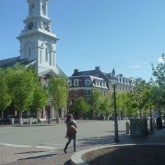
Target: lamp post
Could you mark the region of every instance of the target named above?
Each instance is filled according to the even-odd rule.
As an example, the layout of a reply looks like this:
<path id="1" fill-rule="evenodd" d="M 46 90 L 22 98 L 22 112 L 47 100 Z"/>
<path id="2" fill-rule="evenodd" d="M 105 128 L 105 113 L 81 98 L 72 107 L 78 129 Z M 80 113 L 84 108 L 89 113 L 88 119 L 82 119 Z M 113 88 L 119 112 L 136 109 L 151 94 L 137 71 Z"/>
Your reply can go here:
<path id="1" fill-rule="evenodd" d="M 150 107 L 150 133 L 154 133 L 153 125 L 152 120 L 152 111 Z"/>
<path id="2" fill-rule="evenodd" d="M 72 106 L 72 100 L 69 100 L 67 104 L 67 115 L 68 115 L 70 111 L 70 107 Z"/>
<path id="3" fill-rule="evenodd" d="M 117 114 L 116 99 L 116 82 L 115 71 L 113 68 L 113 72 L 111 73 L 113 73 L 112 80 L 113 89 L 114 103 L 114 126 L 115 134 L 114 141 L 115 143 L 119 143 L 118 128 Z"/>

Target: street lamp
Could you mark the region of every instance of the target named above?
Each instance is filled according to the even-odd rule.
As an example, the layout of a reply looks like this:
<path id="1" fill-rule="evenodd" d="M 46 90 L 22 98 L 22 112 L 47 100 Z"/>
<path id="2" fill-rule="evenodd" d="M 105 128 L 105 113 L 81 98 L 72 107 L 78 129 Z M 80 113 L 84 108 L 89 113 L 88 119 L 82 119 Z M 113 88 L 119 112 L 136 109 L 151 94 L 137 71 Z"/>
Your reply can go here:
<path id="1" fill-rule="evenodd" d="M 153 125 L 152 118 L 152 111 L 150 107 L 150 133 L 154 133 Z"/>
<path id="2" fill-rule="evenodd" d="M 115 134 L 114 141 L 115 143 L 119 143 L 118 128 L 117 114 L 116 99 L 116 82 L 115 71 L 113 68 L 112 75 L 112 79 L 111 80 L 113 88 L 114 103 L 114 124 Z"/>

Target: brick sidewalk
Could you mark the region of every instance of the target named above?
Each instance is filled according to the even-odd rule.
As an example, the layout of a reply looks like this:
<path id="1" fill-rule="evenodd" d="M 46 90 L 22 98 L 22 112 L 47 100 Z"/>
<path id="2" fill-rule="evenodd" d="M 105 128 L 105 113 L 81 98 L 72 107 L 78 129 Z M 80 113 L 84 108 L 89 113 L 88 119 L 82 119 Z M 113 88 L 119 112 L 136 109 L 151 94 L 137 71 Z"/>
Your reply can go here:
<path id="1" fill-rule="evenodd" d="M 45 149 L 33 148 L 28 147 L 28 148 L 9 147 L 5 146 L 0 146 L 0 164 L 3 165 L 69 165 L 69 161 L 72 154 L 73 154 L 72 147 L 71 145 L 68 149 L 68 153 L 66 154 L 64 154 L 63 150 L 57 150 L 57 151 Z M 120 144 L 132 143 L 136 144 L 141 143 L 161 143 L 161 144 L 165 143 L 165 129 L 162 129 L 157 131 L 152 135 L 147 136 L 149 137 L 137 139 L 139 138 L 134 139 L 130 138 L 131 137 L 126 135 L 118 137 L 120 138 Z M 89 148 L 95 146 L 84 146 L 78 145 L 78 150 L 81 150 Z M 112 140 L 111 143 L 113 143 Z"/>

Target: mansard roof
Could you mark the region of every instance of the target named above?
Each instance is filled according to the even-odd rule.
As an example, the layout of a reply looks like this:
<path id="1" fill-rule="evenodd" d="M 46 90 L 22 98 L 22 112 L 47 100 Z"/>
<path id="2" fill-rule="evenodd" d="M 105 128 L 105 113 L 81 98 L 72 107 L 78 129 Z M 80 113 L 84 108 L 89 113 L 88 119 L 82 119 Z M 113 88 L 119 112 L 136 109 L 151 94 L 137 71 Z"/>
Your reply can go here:
<path id="1" fill-rule="evenodd" d="M 99 67 L 95 67 L 95 70 L 81 71 L 80 71 L 77 69 L 75 69 L 73 75 L 72 73 L 72 77 L 77 76 L 88 76 L 91 75 L 89 76 L 99 77 L 107 80 L 106 81 L 110 80 L 109 79 L 108 75 L 105 73 L 101 71 Z"/>

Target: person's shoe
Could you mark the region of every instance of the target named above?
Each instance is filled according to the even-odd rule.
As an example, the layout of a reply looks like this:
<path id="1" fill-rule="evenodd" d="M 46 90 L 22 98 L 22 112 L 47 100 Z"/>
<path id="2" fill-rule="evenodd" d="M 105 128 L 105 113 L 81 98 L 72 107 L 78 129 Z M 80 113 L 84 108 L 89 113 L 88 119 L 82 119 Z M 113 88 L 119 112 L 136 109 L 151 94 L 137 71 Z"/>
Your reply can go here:
<path id="1" fill-rule="evenodd" d="M 65 155 L 67 152 L 65 148 L 64 151 Z"/>

